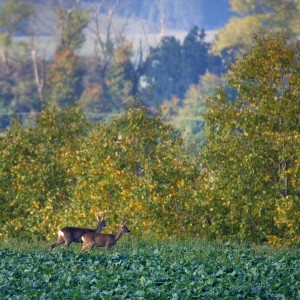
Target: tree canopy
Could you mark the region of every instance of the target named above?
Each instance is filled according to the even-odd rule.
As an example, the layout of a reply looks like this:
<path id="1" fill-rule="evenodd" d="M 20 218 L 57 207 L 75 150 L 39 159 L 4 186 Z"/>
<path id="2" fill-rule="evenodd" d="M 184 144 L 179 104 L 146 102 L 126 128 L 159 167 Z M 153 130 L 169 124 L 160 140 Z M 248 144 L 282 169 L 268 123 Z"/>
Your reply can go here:
<path id="1" fill-rule="evenodd" d="M 206 191 L 208 196 L 208 205 L 214 205 L 211 213 L 216 221 L 215 228 L 217 233 L 228 234 L 244 239 L 256 237 L 257 241 L 286 239 L 291 242 L 299 241 L 299 180 L 299 153 L 300 96 L 299 92 L 300 78 L 299 44 L 288 44 L 284 37 L 256 37 L 257 44 L 231 68 L 229 75 L 229 82 L 231 86 L 236 88 L 239 95 L 233 102 L 228 100 L 225 93 L 221 92 L 215 97 L 210 98 L 208 102 L 208 111 L 206 115 L 208 144 L 205 150 L 205 165 L 208 172 Z"/>
<path id="2" fill-rule="evenodd" d="M 209 53 L 210 45 L 205 39 L 205 31 L 194 26 L 186 36 L 182 44 L 174 37 L 164 37 L 158 47 L 153 47 L 149 59 L 149 66 L 145 74 L 148 85 L 147 88 L 151 87 L 151 97 L 160 105 L 166 100 L 175 96 L 181 100 L 183 99 L 190 85 L 198 83 L 200 78 L 207 71 L 217 74 L 221 74 L 225 71 L 223 62 L 220 57 Z"/>
<path id="3" fill-rule="evenodd" d="M 216 39 L 213 45 L 213 50 L 216 54 L 226 50 L 247 52 L 255 43 L 254 35 L 259 33 L 263 34 L 267 32 L 270 33 L 278 33 L 282 34 L 291 40 L 299 38 L 300 34 L 300 22 L 299 18 L 300 12 L 300 2 L 296 0 L 230 0 L 232 11 L 238 16 L 231 17 L 227 25 L 218 32 Z"/>

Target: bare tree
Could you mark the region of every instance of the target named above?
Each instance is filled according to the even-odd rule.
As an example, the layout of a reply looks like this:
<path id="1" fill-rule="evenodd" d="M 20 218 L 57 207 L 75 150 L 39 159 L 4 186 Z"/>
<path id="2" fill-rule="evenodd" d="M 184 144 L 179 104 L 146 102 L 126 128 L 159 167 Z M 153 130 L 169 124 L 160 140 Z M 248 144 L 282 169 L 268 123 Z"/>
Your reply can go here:
<path id="1" fill-rule="evenodd" d="M 43 90 L 45 78 L 45 51 L 42 58 L 37 57 L 37 46 L 34 41 L 34 39 L 32 36 L 31 43 L 31 55 L 33 67 L 34 77 L 37 88 L 38 94 L 41 101 L 43 104 Z"/>

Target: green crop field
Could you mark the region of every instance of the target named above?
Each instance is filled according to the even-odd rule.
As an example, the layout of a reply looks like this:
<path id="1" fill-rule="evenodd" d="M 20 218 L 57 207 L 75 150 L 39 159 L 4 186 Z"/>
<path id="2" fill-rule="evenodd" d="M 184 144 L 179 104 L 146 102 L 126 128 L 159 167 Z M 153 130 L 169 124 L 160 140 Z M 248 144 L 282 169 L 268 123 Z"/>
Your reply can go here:
<path id="1" fill-rule="evenodd" d="M 94 249 L 90 252 L 80 253 L 80 245 L 72 244 L 70 249 L 58 248 L 53 251 L 49 251 L 49 244 L 26 243 L 21 241 L 0 245 L 0 299 L 300 299 L 300 255 L 299 250 L 277 250 L 265 246 L 257 247 L 242 245 L 214 243 L 209 243 L 198 241 L 184 241 L 172 239 L 160 242 L 151 239 L 146 241 L 139 241 L 131 237 L 125 237 L 110 253 L 104 249 Z"/>

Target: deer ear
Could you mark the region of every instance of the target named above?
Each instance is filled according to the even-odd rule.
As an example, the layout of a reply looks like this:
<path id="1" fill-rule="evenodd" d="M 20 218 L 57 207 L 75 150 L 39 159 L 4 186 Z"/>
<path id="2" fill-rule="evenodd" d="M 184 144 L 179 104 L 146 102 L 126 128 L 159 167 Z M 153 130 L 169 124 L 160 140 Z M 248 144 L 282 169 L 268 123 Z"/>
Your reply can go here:
<path id="1" fill-rule="evenodd" d="M 98 215 L 100 214 L 97 214 L 96 217 L 99 222 L 101 219 L 102 218 Z"/>
<path id="2" fill-rule="evenodd" d="M 102 219 L 104 219 L 106 214 L 107 213 L 103 213 Z"/>

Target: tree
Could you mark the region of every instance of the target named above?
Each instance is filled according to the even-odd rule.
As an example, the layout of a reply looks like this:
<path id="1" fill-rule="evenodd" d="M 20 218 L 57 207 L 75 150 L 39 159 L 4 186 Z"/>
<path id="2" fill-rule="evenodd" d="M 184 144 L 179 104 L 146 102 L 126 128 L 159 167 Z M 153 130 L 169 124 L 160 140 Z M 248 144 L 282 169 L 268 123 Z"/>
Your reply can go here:
<path id="1" fill-rule="evenodd" d="M 62 110 L 51 107 L 44 109 L 38 117 L 34 126 L 25 129 L 19 121 L 15 120 L 0 141 L 0 222 L 1 226 L 0 235 L 3 238 L 19 236 L 22 231 L 22 237 L 31 237 L 35 235 L 39 238 L 52 235 L 53 227 L 62 219 L 72 200 L 72 192 L 77 179 L 70 175 L 70 170 L 77 152 L 88 129 L 89 124 L 82 113 L 78 108 L 70 108 Z"/>
<path id="2" fill-rule="evenodd" d="M 191 85 L 188 90 L 183 101 L 181 106 L 179 106 L 178 111 L 172 122 L 177 128 L 182 130 L 183 137 L 187 140 L 196 139 L 198 143 L 200 142 L 199 146 L 205 143 L 204 133 L 205 124 L 204 117 L 204 113 L 206 113 L 206 98 L 210 96 L 211 97 L 215 95 L 218 87 L 221 88 L 221 87 L 225 89 L 225 78 L 221 78 L 215 75 L 210 73 L 205 73 L 200 79 L 198 85 Z"/>
<path id="3" fill-rule="evenodd" d="M 146 76 L 148 85 L 148 89 L 150 88 L 153 99 L 160 104 L 165 100 L 171 98 L 174 94 L 181 99 L 183 98 L 186 88 L 185 83 L 182 79 L 183 70 L 182 57 L 182 51 L 180 42 L 174 37 L 164 37 L 161 42 L 159 47 L 151 49 L 151 57 L 148 68 L 146 72 Z"/>
<path id="4" fill-rule="evenodd" d="M 77 159 L 73 163 L 71 174 L 78 179 L 74 194 L 74 201 L 69 212 L 69 217 L 76 221 L 78 215 L 73 213 L 80 208 L 85 212 L 95 212 L 100 208 L 106 211 L 111 220 L 117 221 L 122 214 L 136 227 L 136 234 L 151 233 L 160 236 L 167 234 L 179 234 L 183 236 L 200 233 L 202 225 L 199 221 L 199 210 L 197 210 L 195 190 L 195 182 L 198 176 L 198 167 L 194 160 L 189 157 L 182 144 L 181 134 L 169 124 L 163 122 L 160 115 L 153 115 L 142 103 L 135 103 L 135 105 L 113 119 L 111 123 L 94 127 L 89 133 L 86 141 L 78 153 Z"/>
<path id="5" fill-rule="evenodd" d="M 229 74 L 230 85 L 238 90 L 238 97 L 233 101 L 229 101 L 224 92 L 220 91 L 216 97 L 212 97 L 208 102 L 208 111 L 206 115 L 208 144 L 205 150 L 205 166 L 207 173 L 205 184 L 207 205 L 211 207 L 212 220 L 215 220 L 214 233 L 219 236 L 228 235 L 240 239 L 247 239 L 259 241 L 268 240 L 272 242 L 283 240 L 287 242 L 296 243 L 300 241 L 298 220 L 299 210 L 299 154 L 300 136 L 299 132 L 300 100 L 299 88 L 300 84 L 299 45 L 288 43 L 284 37 L 275 37 L 263 36 L 256 38 L 257 44 L 232 67 Z"/>
<path id="6" fill-rule="evenodd" d="M 182 48 L 183 54 L 184 67 L 183 69 L 185 78 L 187 81 L 187 83 L 194 84 L 198 82 L 200 76 L 204 74 L 207 68 L 208 62 L 207 63 L 208 57 L 208 48 L 209 46 L 207 42 L 205 42 L 205 34 L 204 30 L 199 31 L 199 28 L 195 26 L 192 29 L 184 39 Z"/>
<path id="7" fill-rule="evenodd" d="M 58 25 L 60 31 L 59 40 L 57 48 L 57 52 L 62 52 L 66 50 L 70 50 L 74 52 L 75 51 L 81 48 L 86 39 L 83 31 L 86 27 L 89 21 L 89 17 L 86 11 L 74 7 L 70 9 L 57 8 L 56 13 Z"/>
<path id="8" fill-rule="evenodd" d="M 74 7 L 72 10 L 62 9 L 61 8 L 56 11 L 60 30 L 60 36 L 56 50 L 54 60 L 49 64 L 46 76 L 46 83 L 45 94 L 47 102 L 61 107 L 72 105 L 78 101 L 83 91 L 83 80 L 84 70 L 82 60 L 76 53 L 75 51 L 80 49 L 85 40 L 85 36 L 83 32 L 88 23 L 87 15 L 85 11 L 80 11 Z"/>
<path id="9" fill-rule="evenodd" d="M 130 43 L 119 44 L 114 45 L 109 63 L 104 65 L 103 60 L 93 57 L 88 60 L 89 73 L 87 75 L 87 85 L 80 101 L 85 107 L 87 113 L 106 114 L 119 112 L 126 107 L 129 101 L 131 88 L 132 85 L 129 76 L 131 74 L 132 66 L 130 59 L 132 54 L 132 47 Z"/>
<path id="10" fill-rule="evenodd" d="M 66 107 L 70 105 L 75 104 L 79 100 L 81 95 L 83 91 L 83 79 L 84 71 L 82 63 L 82 59 L 69 49 L 64 50 L 56 52 L 55 58 L 49 65 L 47 69 L 46 77 L 45 98 L 48 104 L 56 105 L 60 107 Z"/>
<path id="11" fill-rule="evenodd" d="M 298 0 L 250 0 L 246 1 L 242 0 L 230 0 L 233 12 L 239 15 L 230 19 L 228 24 L 218 33 L 213 45 L 213 50 L 215 53 L 219 53 L 227 49 L 238 53 L 248 51 L 255 43 L 254 34 L 262 33 L 281 33 L 289 39 L 292 40 L 299 38 L 300 30 L 300 22 L 299 18 L 300 10 L 300 4 Z"/>
<path id="12" fill-rule="evenodd" d="M 8 115 L 13 112 L 29 112 L 39 106 L 39 103 L 32 75 L 32 67 L 26 55 L 28 50 L 27 45 L 23 43 L 12 43 L 12 38 L 14 34 L 25 34 L 28 30 L 29 21 L 34 12 L 33 6 L 28 3 L 24 3 L 14 0 L 7 0 L 0 8 L 0 91 L 0 112 L 7 114 L 0 118 L 0 127 L 5 129 L 9 124 L 9 119 Z"/>
<path id="13" fill-rule="evenodd" d="M 224 70 L 221 58 L 213 55 L 209 54 L 210 44 L 205 41 L 205 34 L 204 30 L 200 31 L 198 27 L 194 26 L 185 38 L 182 45 L 175 37 L 164 37 L 158 47 L 151 49 L 147 69 L 145 74 L 148 85 L 147 88 L 151 90 L 153 99 L 158 102 L 160 106 L 165 100 L 170 99 L 174 96 L 182 101 L 187 90 L 191 84 L 195 84 L 199 82 L 199 78 L 207 71 L 214 73 L 221 74 Z"/>
<path id="14" fill-rule="evenodd" d="M 115 34 L 112 30 L 113 26 L 113 11 L 109 10 L 106 20 L 100 25 L 101 17 L 99 14 L 100 9 L 99 5 L 95 10 L 96 12 L 93 19 L 93 25 L 91 28 L 94 37 L 94 52 L 92 57 L 88 58 L 86 66 L 87 72 L 85 90 L 79 102 L 85 106 L 87 114 L 95 114 L 97 119 L 102 118 L 102 115 L 113 114 L 125 108 L 129 98 L 132 86 L 131 82 L 133 71 L 133 66 L 131 60 L 133 53 L 132 44 L 125 39 L 123 28 Z"/>
<path id="15" fill-rule="evenodd" d="M 1 46 L 1 59 L 5 59 L 6 55 L 5 54 L 5 49 L 11 45 L 11 38 L 14 33 L 25 33 L 27 28 L 26 24 L 29 18 L 34 12 L 33 6 L 27 3 L 23 3 L 16 0 L 7 0 L 2 6 L 0 12 L 0 24 L 1 32 L 0 36 Z"/>
<path id="16" fill-rule="evenodd" d="M 154 114 L 141 103 L 136 104 L 115 118 L 112 122 L 101 125 L 89 124 L 81 111 L 76 108 L 60 109 L 49 107 L 43 110 L 34 126 L 23 128 L 19 122 L 15 122 L 0 141 L 0 238 L 17 237 L 22 233 L 22 238 L 27 237 L 52 238 L 57 235 L 57 229 L 70 224 L 77 226 L 89 226 L 92 215 L 100 210 L 106 211 L 111 223 L 118 221 L 123 214 L 135 228 L 136 234 L 151 233 L 163 238 L 167 234 L 177 234 L 183 237 L 199 235 L 203 232 L 203 224 L 199 219 L 202 213 L 197 196 L 199 165 L 195 158 L 191 159 L 187 154 L 180 133 L 169 124 L 164 122 L 159 114 Z"/>

